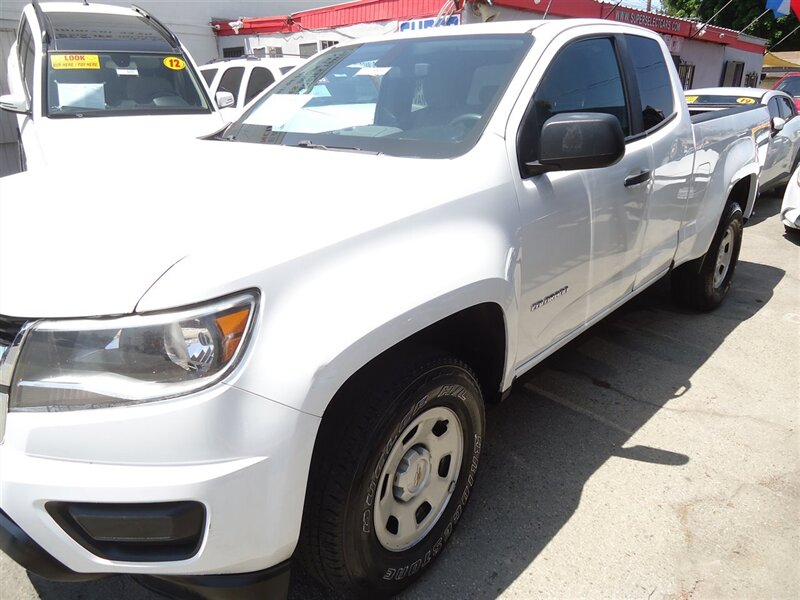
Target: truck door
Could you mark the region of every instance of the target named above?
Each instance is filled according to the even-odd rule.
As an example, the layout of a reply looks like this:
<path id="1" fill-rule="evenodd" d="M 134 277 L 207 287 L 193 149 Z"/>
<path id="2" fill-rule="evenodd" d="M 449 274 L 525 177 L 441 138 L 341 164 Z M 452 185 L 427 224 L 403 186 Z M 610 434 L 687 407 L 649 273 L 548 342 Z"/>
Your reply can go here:
<path id="1" fill-rule="evenodd" d="M 600 35 L 565 42 L 548 61 L 551 49 L 542 56 L 547 68 L 528 103 L 517 132 L 511 133 L 516 139 L 521 178 L 517 188 L 523 219 L 520 244 L 521 248 L 520 334 L 517 354 L 523 363 L 576 329 L 632 288 L 642 235 L 644 210 L 650 183 L 651 155 L 646 142 L 632 139 L 630 114 L 615 37 Z M 538 159 L 538 133 L 547 118 L 563 112 L 600 112 L 616 115 L 628 140 L 625 156 L 616 164 L 605 168 L 526 176 L 523 164 Z"/>
<path id="2" fill-rule="evenodd" d="M 648 283 L 665 272 L 669 267 L 677 249 L 677 236 L 685 211 L 693 169 L 694 153 L 691 122 L 686 111 L 678 111 L 679 102 L 683 101 L 675 92 L 680 89 L 676 78 L 674 83 L 660 44 L 653 38 L 626 34 L 625 43 L 631 71 L 636 83 L 635 110 L 641 112 L 641 126 L 654 159 L 652 186 L 646 210 L 644 236 L 635 284 L 637 288 Z"/>

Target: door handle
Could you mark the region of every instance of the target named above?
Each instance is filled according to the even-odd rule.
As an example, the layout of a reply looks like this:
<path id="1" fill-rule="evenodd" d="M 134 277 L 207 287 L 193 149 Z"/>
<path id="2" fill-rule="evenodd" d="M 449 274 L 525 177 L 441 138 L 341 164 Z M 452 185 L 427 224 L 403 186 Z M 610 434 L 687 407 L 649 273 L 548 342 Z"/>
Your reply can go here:
<path id="1" fill-rule="evenodd" d="M 625 179 L 624 183 L 625 187 L 629 187 L 643 183 L 650 179 L 651 171 L 649 170 L 644 170 L 636 174 L 628 175 Z"/>

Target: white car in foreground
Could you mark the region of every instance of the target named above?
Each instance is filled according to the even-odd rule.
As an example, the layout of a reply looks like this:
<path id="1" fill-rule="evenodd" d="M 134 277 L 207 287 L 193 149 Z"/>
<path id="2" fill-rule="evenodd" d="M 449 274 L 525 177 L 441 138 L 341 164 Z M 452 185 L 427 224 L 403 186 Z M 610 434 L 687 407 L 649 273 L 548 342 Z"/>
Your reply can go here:
<path id="1" fill-rule="evenodd" d="M 20 168 L 35 169 L 77 157 L 84 161 L 103 153 L 136 155 L 147 154 L 155 144 L 214 133 L 225 124 L 199 78 L 193 61 L 174 34 L 144 10 L 97 4 L 58 2 L 28 5 L 24 8 L 16 40 L 8 56 L 8 74 L 10 94 L 0 97 L 0 108 L 16 113 L 20 138 Z M 232 97 L 225 95 L 217 101 L 231 103 Z"/>
<path id="2" fill-rule="evenodd" d="M 797 234 L 800 229 L 800 167 L 795 171 L 786 187 L 780 212 L 781 220 L 787 233 Z"/>
<path id="3" fill-rule="evenodd" d="M 339 44 L 316 56 L 261 95 L 240 119 L 216 137 L 158 149 L 136 161 L 66 164 L 43 177 L 26 172 L 0 179 L 0 547 L 29 570 L 54 579 L 95 578 L 119 572 L 147 576 L 150 585 L 211 598 L 266 598 L 233 586 L 284 585 L 293 557 L 337 594 L 371 599 L 396 594 L 422 576 L 446 548 L 471 496 L 486 433 L 485 402 L 499 401 L 521 375 L 663 276 L 671 275 L 675 298 L 702 311 L 721 305 L 731 288 L 744 229 L 755 199 L 759 169 L 755 132 L 769 127 L 768 111 L 761 106 L 691 120 L 673 61 L 660 35 L 642 28 L 600 20 L 568 19 L 443 27 Z M 241 179 L 259 183 L 242 194 Z"/>

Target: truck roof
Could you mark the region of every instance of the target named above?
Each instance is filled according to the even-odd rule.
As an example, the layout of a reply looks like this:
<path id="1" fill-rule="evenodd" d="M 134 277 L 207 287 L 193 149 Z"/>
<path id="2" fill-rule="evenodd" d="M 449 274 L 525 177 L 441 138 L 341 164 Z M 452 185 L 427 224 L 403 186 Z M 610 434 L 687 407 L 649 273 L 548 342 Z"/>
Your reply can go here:
<path id="1" fill-rule="evenodd" d="M 551 35 L 576 27 L 595 25 L 601 25 L 609 29 L 625 29 L 632 32 L 643 33 L 651 37 L 658 36 L 651 31 L 638 26 L 600 19 L 585 19 L 572 18 L 568 19 L 548 20 L 535 19 L 467 24 L 456 27 L 440 27 L 411 31 L 398 32 L 367 38 L 362 38 L 340 42 L 340 45 L 360 44 L 366 42 L 432 37 L 482 35 L 516 34 L 533 33 L 537 30 L 545 30 Z"/>

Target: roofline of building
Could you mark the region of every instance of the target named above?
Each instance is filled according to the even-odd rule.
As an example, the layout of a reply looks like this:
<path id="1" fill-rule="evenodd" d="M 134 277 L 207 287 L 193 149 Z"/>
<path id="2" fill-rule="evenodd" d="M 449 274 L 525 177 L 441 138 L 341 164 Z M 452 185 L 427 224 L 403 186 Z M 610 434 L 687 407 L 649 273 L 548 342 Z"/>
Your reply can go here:
<path id="1" fill-rule="evenodd" d="M 297 12 L 284 16 L 244 18 L 237 35 L 272 34 L 284 34 L 300 32 L 306 30 L 329 30 L 364 23 L 429 17 L 437 15 L 441 10 L 444 0 L 353 0 L 348 2 Z M 615 21 L 643 26 L 656 32 L 704 42 L 730 46 L 744 51 L 764 53 L 767 40 L 740 33 L 734 30 L 711 25 L 706 26 L 699 33 L 700 24 L 694 21 L 622 6 L 596 0 L 552 0 L 548 14 L 561 17 L 596 18 L 610 18 Z M 547 3 L 543 1 L 537 5 L 529 0 L 493 0 L 493 5 L 542 15 L 548 8 Z M 227 21 L 212 21 L 216 34 L 220 36 L 232 36 L 237 34 Z M 461 0 L 466 3 L 473 3 L 478 0 Z"/>

